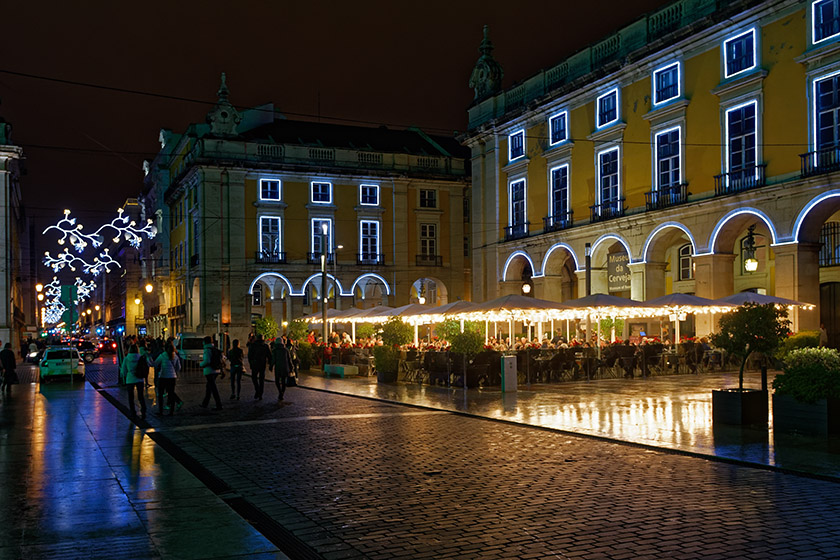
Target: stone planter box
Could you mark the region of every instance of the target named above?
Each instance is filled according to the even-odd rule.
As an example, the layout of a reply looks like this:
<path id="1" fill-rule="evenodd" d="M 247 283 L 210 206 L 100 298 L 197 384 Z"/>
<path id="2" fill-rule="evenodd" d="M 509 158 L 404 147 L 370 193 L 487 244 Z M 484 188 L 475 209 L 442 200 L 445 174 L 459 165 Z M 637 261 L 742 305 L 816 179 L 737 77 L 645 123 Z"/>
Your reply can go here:
<path id="1" fill-rule="evenodd" d="M 377 382 L 382 383 L 393 383 L 397 382 L 397 375 L 398 375 L 396 371 L 392 372 L 387 372 L 378 370 L 376 371 L 377 377 Z"/>
<path id="2" fill-rule="evenodd" d="M 793 432 L 810 435 L 819 435 L 823 436 L 840 434 L 840 399 L 822 399 L 812 403 L 803 403 L 790 396 L 774 394 L 772 398 L 773 404 L 773 422 L 774 430 L 780 432 Z"/>
<path id="3" fill-rule="evenodd" d="M 737 389 L 725 389 L 713 391 L 712 399 L 714 424 L 739 425 L 767 425 L 768 419 L 768 391 L 753 389 L 745 389 L 741 391 Z"/>

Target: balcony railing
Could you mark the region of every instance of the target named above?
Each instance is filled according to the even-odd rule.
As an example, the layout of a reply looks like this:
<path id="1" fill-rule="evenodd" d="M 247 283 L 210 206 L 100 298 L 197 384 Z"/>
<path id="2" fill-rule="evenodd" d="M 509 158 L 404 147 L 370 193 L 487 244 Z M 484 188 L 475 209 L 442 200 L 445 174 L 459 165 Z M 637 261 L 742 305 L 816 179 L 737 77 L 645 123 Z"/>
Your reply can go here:
<path id="1" fill-rule="evenodd" d="M 544 227 L 544 233 L 557 231 L 569 228 L 573 225 L 573 211 L 569 211 L 561 214 L 543 217 Z"/>
<path id="2" fill-rule="evenodd" d="M 380 265 L 384 264 L 384 254 L 372 253 L 358 253 L 357 256 L 357 265 Z"/>
<path id="3" fill-rule="evenodd" d="M 321 254 L 320 252 L 308 252 L 307 255 L 307 260 L 308 264 L 320 264 Z M 334 260 L 334 253 L 328 253 L 326 260 L 327 264 L 332 264 Z"/>
<path id="4" fill-rule="evenodd" d="M 687 184 L 683 183 L 662 188 L 645 193 L 646 199 L 646 210 L 657 210 L 685 203 L 689 194 Z"/>
<path id="5" fill-rule="evenodd" d="M 443 266 L 442 256 L 438 255 L 433 255 L 418 254 L 416 257 L 416 266 L 428 266 L 439 267 Z"/>
<path id="6" fill-rule="evenodd" d="M 801 162 L 801 177 L 806 177 L 840 170 L 840 147 L 833 147 L 826 149 L 800 154 Z"/>
<path id="7" fill-rule="evenodd" d="M 744 168 L 715 176 L 715 195 L 717 196 L 741 192 L 764 186 L 766 181 L 765 172 L 766 164 L 761 164 Z"/>
<path id="8" fill-rule="evenodd" d="M 504 240 L 507 241 L 528 237 L 529 231 L 530 222 L 525 222 L 505 227 L 504 234 Z"/>
<path id="9" fill-rule="evenodd" d="M 620 217 L 624 215 L 624 198 L 607 200 L 595 205 L 590 206 L 590 222 L 598 222 Z"/>
<path id="10" fill-rule="evenodd" d="M 195 254 L 190 256 L 190 262 L 189 260 L 190 267 L 193 267 L 198 266 L 199 262 L 199 254 Z"/>
<path id="11" fill-rule="evenodd" d="M 263 264 L 284 264 L 286 261 L 286 252 L 270 251 L 256 251 L 256 262 Z"/>

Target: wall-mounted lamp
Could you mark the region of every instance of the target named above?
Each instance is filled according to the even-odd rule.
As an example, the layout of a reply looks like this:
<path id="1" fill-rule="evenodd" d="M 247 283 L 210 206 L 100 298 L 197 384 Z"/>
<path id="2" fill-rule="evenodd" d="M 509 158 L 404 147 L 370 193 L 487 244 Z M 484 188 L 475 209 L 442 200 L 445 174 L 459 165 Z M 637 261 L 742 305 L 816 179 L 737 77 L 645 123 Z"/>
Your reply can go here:
<path id="1" fill-rule="evenodd" d="M 743 252 L 744 260 L 744 270 L 751 273 L 757 271 L 758 267 L 758 261 L 755 255 L 756 251 L 754 235 L 755 225 L 749 226 L 746 240 L 744 246 Z"/>

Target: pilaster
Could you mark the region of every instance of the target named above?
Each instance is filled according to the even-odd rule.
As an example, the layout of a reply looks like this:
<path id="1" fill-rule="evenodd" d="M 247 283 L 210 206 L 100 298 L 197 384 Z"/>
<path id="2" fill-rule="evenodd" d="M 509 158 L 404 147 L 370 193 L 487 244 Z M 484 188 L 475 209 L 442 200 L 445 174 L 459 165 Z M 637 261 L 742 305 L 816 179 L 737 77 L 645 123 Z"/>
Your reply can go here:
<path id="1" fill-rule="evenodd" d="M 820 295 L 819 272 L 819 244 L 798 243 L 778 246 L 773 247 L 775 254 L 775 295 L 781 297 L 816 305 L 815 309 L 807 310 L 796 308 L 788 312 L 792 331 L 819 329 L 819 311 Z"/>
<path id="2" fill-rule="evenodd" d="M 735 258 L 735 254 L 709 254 L 694 256 L 696 295 L 710 299 L 717 299 L 732 294 L 734 289 L 733 263 Z M 696 318 L 696 329 L 698 336 L 705 336 L 715 330 L 716 319 L 714 314 L 698 314 Z"/>
<path id="3" fill-rule="evenodd" d="M 665 295 L 665 269 L 668 263 L 653 262 L 649 263 L 630 263 L 628 266 L 631 272 L 631 298 L 638 301 L 642 301 Z"/>

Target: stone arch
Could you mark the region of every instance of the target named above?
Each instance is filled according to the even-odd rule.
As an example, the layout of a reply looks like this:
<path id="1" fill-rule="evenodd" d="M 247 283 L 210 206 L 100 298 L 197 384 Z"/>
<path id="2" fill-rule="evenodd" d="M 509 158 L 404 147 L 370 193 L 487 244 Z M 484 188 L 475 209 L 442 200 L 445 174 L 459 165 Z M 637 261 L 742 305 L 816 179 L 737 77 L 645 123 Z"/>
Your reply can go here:
<path id="1" fill-rule="evenodd" d="M 299 293 L 295 293 L 289 280 L 281 274 L 273 272 L 268 272 L 261 274 L 254 279 L 249 286 L 248 293 L 253 294 L 254 287 L 258 282 L 262 282 L 269 290 L 268 294 L 263 294 L 264 297 L 281 298 L 287 295 L 302 295 L 303 290 Z"/>
<path id="2" fill-rule="evenodd" d="M 798 214 L 793 227 L 793 241 L 800 243 L 819 243 L 821 229 L 824 223 L 834 214 L 840 211 L 840 190 L 833 190 L 821 194 L 810 200 Z"/>
<path id="3" fill-rule="evenodd" d="M 372 307 L 380 305 L 387 305 L 391 290 L 386 280 L 380 275 L 373 273 L 367 273 L 357 277 L 351 287 L 350 294 L 354 297 L 357 304 L 361 300 L 361 307 Z"/>
<path id="4" fill-rule="evenodd" d="M 572 258 L 574 265 L 574 270 L 577 271 L 582 270 L 578 257 L 570 245 L 560 242 L 561 243 L 556 243 L 549 248 L 543 258 L 541 267 L 539 273 L 542 275 L 546 274 L 546 268 L 550 258 L 555 252 L 560 251 L 561 256 L 564 250 L 566 255 Z"/>
<path id="5" fill-rule="evenodd" d="M 580 268 L 575 254 L 571 247 L 563 243 L 557 243 L 547 250 L 542 262 L 541 273 L 536 279 L 537 289 L 536 297 L 553 301 L 562 301 L 573 299 L 577 296 L 577 277 L 576 273 Z"/>
<path id="6" fill-rule="evenodd" d="M 763 211 L 750 207 L 733 210 L 729 212 L 718 221 L 710 237 L 708 245 L 709 252 L 718 254 L 723 253 L 732 253 L 741 234 L 752 223 L 761 223 L 763 231 L 758 231 L 763 235 L 769 235 L 772 244 L 776 244 L 778 239 L 776 228 L 772 221 Z"/>
<path id="7" fill-rule="evenodd" d="M 444 283 L 438 278 L 429 276 L 424 276 L 414 281 L 410 289 L 409 297 L 411 303 L 417 303 L 421 294 L 425 297 L 425 303 L 434 306 L 442 305 L 448 303 L 448 290 Z"/>
<path id="8" fill-rule="evenodd" d="M 621 235 L 609 233 L 611 234 L 605 234 L 597 238 L 595 242 L 591 244 L 591 250 L 592 262 L 596 263 L 596 255 L 600 256 L 599 248 L 600 249 L 605 246 L 607 248 L 607 252 L 613 252 L 614 244 L 617 243 L 621 245 L 629 256 L 631 264 L 633 261 L 633 254 L 629 244 Z M 609 243 L 609 241 L 613 241 L 613 243 Z"/>
<path id="9" fill-rule="evenodd" d="M 510 254 L 505 263 L 502 274 L 502 281 L 518 281 L 526 270 L 526 267 L 530 269 L 532 275 L 536 273 L 537 269 L 535 268 L 533 260 L 528 253 L 522 250 L 518 250 Z"/>
<path id="10" fill-rule="evenodd" d="M 678 222 L 664 222 L 651 231 L 646 240 L 641 256 L 643 262 L 660 262 L 664 261 L 663 255 L 667 248 L 672 246 L 677 243 L 680 239 L 687 239 L 692 248 L 692 253 L 697 254 L 697 247 L 695 239 L 688 227 Z"/>
<path id="11" fill-rule="evenodd" d="M 315 273 L 308 277 L 303 283 L 301 290 L 302 295 L 310 284 L 318 298 L 322 298 L 321 289 L 321 273 Z M 340 294 L 344 292 L 343 288 L 338 280 L 334 275 L 327 273 L 327 288 L 328 296 L 334 295 L 335 289 Z"/>
<path id="12" fill-rule="evenodd" d="M 628 243 L 622 236 L 615 234 L 604 234 L 597 239 L 591 246 L 591 261 L 592 271 L 590 275 L 592 284 L 592 293 L 609 293 L 608 268 L 608 256 L 615 253 L 626 253 L 628 257 L 628 264 L 633 262 L 633 254 Z"/>

